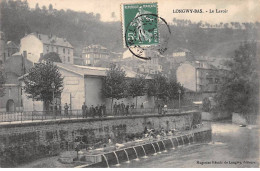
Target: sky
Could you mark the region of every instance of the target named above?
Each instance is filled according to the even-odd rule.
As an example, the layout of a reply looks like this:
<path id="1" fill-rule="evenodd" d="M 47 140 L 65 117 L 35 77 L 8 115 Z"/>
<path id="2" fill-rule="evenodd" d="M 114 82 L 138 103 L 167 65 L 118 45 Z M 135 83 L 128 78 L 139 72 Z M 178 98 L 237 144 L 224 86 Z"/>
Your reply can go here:
<path id="1" fill-rule="evenodd" d="M 174 17 L 178 19 L 188 19 L 193 22 L 197 22 L 201 20 L 207 22 L 211 24 L 216 24 L 222 22 L 256 22 L 256 21 L 260 22 L 260 0 L 158 0 L 158 6 L 159 16 L 163 18 L 170 23 Z M 84 11 L 88 13 L 92 12 L 95 14 L 99 13 L 101 16 L 101 21 L 107 22 L 110 21 L 120 21 L 120 4 L 123 3 L 150 2 L 157 2 L 157 0 L 27 0 L 31 8 L 34 8 L 37 2 L 41 6 L 45 5 L 47 8 L 51 3 L 54 8 L 59 10 L 64 8 L 64 10 L 69 9 L 76 11 Z M 229 12 L 221 14 L 211 13 L 183 14 L 178 14 L 171 12 L 177 9 L 201 9 L 205 10 L 214 9 L 227 9 Z M 111 17 L 111 15 L 114 11 L 114 17 Z"/>

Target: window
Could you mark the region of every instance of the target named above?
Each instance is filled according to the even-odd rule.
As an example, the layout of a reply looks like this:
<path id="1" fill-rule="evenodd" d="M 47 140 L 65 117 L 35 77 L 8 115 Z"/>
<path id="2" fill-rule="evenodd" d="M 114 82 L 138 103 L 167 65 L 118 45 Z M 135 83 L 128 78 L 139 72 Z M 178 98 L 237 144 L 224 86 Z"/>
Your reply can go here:
<path id="1" fill-rule="evenodd" d="M 47 45 L 46 47 L 46 51 L 49 52 L 49 46 Z"/>
<path id="2" fill-rule="evenodd" d="M 68 57 L 68 62 L 70 62 L 70 57 Z"/>
<path id="3" fill-rule="evenodd" d="M 68 49 L 68 54 L 70 54 L 70 49 Z"/>
<path id="4" fill-rule="evenodd" d="M 63 53 L 65 53 L 65 48 L 63 48 Z"/>
<path id="5" fill-rule="evenodd" d="M 215 83 L 219 83 L 219 78 L 215 78 Z"/>
<path id="6" fill-rule="evenodd" d="M 58 54 L 58 47 L 56 47 L 56 51 Z"/>

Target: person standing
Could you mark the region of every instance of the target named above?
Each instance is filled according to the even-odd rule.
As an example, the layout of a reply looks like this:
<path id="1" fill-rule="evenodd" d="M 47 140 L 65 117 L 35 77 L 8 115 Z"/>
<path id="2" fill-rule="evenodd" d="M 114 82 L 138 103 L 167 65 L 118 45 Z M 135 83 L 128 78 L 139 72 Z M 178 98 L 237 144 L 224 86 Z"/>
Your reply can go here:
<path id="1" fill-rule="evenodd" d="M 117 106 L 117 115 L 120 115 L 121 111 L 121 106 L 120 101 Z"/>
<path id="2" fill-rule="evenodd" d="M 140 106 L 141 114 L 144 112 L 144 106 L 142 102 Z"/>
<path id="3" fill-rule="evenodd" d="M 161 105 L 159 103 L 157 107 L 158 107 L 158 114 L 161 114 Z"/>
<path id="4" fill-rule="evenodd" d="M 142 102 L 140 108 L 143 109 L 144 107 L 143 103 Z"/>
<path id="5" fill-rule="evenodd" d="M 91 107 L 91 114 L 94 119 L 95 116 L 95 109 L 93 105 Z"/>
<path id="6" fill-rule="evenodd" d="M 128 116 L 129 112 L 129 106 L 130 108 L 129 104 L 130 103 L 127 104 L 125 110 L 126 108 L 126 116 Z"/>
<path id="7" fill-rule="evenodd" d="M 65 115 L 68 115 L 68 111 L 69 107 L 67 103 L 66 102 L 64 107 Z"/>
<path id="8" fill-rule="evenodd" d="M 98 104 L 98 113 L 100 119 L 103 115 L 103 112 L 102 108 L 103 108 L 102 104 L 99 106 Z"/>
<path id="9" fill-rule="evenodd" d="M 135 106 L 134 103 L 132 103 L 131 108 L 131 116 L 133 114 Z"/>
<path id="10" fill-rule="evenodd" d="M 121 111 L 122 115 L 125 115 L 125 105 L 122 100 L 121 105 Z"/>
<path id="11" fill-rule="evenodd" d="M 118 115 L 117 114 L 117 103 L 115 101 L 113 108 L 114 116 Z"/>
<path id="12" fill-rule="evenodd" d="M 85 103 L 85 101 L 82 106 L 82 114 L 83 118 L 88 117 L 86 115 L 86 111 L 87 107 Z"/>
<path id="13" fill-rule="evenodd" d="M 165 104 L 163 108 L 163 114 L 166 114 L 167 112 L 167 105 Z"/>
<path id="14" fill-rule="evenodd" d="M 107 105 L 103 104 L 103 114 L 105 118 L 106 116 L 106 106 Z"/>
<path id="15" fill-rule="evenodd" d="M 95 108 L 95 116 L 99 116 L 99 106 L 98 104 Z"/>

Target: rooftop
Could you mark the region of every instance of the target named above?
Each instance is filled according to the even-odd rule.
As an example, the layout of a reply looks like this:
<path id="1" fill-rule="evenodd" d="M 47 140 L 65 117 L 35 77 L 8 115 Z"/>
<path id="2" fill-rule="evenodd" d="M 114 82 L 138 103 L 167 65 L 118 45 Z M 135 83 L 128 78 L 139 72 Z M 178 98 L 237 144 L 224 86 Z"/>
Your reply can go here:
<path id="1" fill-rule="evenodd" d="M 73 48 L 71 44 L 64 38 L 60 38 L 56 36 L 51 34 L 52 35 L 48 35 L 36 33 L 32 33 L 28 35 L 34 35 L 43 42 L 43 44 L 53 45 L 66 47 Z"/>
<path id="2" fill-rule="evenodd" d="M 106 71 L 110 69 L 109 68 L 95 67 L 89 66 L 75 65 L 60 63 L 55 63 L 58 67 L 63 69 L 80 75 L 83 76 L 87 75 L 92 76 L 106 76 Z M 123 67 L 122 69 L 125 71 L 126 75 L 126 77 L 131 78 L 135 78 L 137 74 L 137 73 L 127 68 Z M 150 77 L 146 77 L 146 79 L 150 79 Z"/>

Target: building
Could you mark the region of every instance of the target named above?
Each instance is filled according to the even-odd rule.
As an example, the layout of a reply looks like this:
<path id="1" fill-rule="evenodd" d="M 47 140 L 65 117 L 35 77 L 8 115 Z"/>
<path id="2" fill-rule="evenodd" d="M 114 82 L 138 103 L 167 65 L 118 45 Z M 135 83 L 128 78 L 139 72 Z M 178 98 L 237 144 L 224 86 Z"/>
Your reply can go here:
<path id="1" fill-rule="evenodd" d="M 17 52 L 19 52 L 19 48 L 14 42 L 10 41 L 9 40 L 6 44 L 5 49 L 5 53 L 6 59 L 10 57 Z"/>
<path id="2" fill-rule="evenodd" d="M 24 104 L 21 97 L 22 93 L 22 87 L 19 82 L 18 78 L 23 75 L 27 72 L 29 68 L 33 66 L 32 62 L 26 59 L 26 53 L 25 51 L 23 55 L 14 55 L 6 59 L 7 60 L 3 63 L 6 80 L 5 84 L 3 86 L 5 90 L 4 95 L 4 96 L 0 98 L 0 111 L 3 112 L 9 112 L 22 111 L 23 109 L 23 104 Z"/>
<path id="3" fill-rule="evenodd" d="M 108 60 L 110 53 L 108 49 L 100 45 L 90 45 L 84 48 L 83 47 L 82 53 L 82 57 L 85 63 L 85 65 L 92 66 L 97 66 L 98 63 L 103 60 Z"/>
<path id="4" fill-rule="evenodd" d="M 193 61 L 194 59 L 194 55 L 187 49 L 181 48 L 179 48 L 175 50 L 172 54 L 173 55 L 168 58 L 170 62 L 179 63 L 181 63 L 187 61 Z"/>
<path id="5" fill-rule="evenodd" d="M 81 110 L 81 107 L 84 101 L 88 107 L 92 105 L 97 106 L 95 105 L 106 104 L 107 108 L 110 108 L 111 104 L 111 100 L 103 98 L 101 94 L 102 82 L 103 78 L 106 76 L 106 72 L 109 68 L 94 67 L 88 66 L 72 65 L 61 63 L 55 63 L 58 67 L 61 74 L 64 78 L 64 88 L 60 100 L 57 100 L 59 105 L 61 105 L 63 110 L 66 102 L 72 110 Z M 41 111 L 43 110 L 43 102 L 33 102 L 32 99 L 27 98 L 26 94 L 24 92 L 22 96 L 24 107 L 24 111 L 30 111 L 34 110 Z M 139 106 L 142 102 L 146 102 L 145 105 L 147 107 L 154 107 L 153 98 L 148 97 L 144 96 L 142 97 L 138 97 Z M 136 73 L 128 70 L 124 68 L 127 78 L 130 79 L 135 77 Z M 123 101 L 126 103 L 132 103 L 136 100 L 130 97 L 124 99 L 120 99 L 120 102 Z M 22 78 L 20 77 L 21 84 L 23 85 Z M 146 78 L 149 79 L 149 77 Z"/>
<path id="6" fill-rule="evenodd" d="M 74 60 L 74 49 L 70 43 L 64 38 L 60 38 L 56 36 L 51 34 L 49 35 L 40 34 L 36 33 L 31 33 L 22 38 L 20 44 L 20 52 L 27 51 L 28 56 L 28 60 L 33 61 L 31 62 L 36 63 L 40 60 L 41 54 L 44 55 L 50 52 L 56 52 L 59 56 L 61 59 L 62 63 L 73 64 Z"/>
<path id="7" fill-rule="evenodd" d="M 5 60 L 5 36 L 3 32 L 1 30 L 0 33 L 0 65 L 2 65 Z"/>
<path id="8" fill-rule="evenodd" d="M 195 92 L 198 94 L 202 95 L 202 99 L 205 97 L 213 96 L 219 88 L 220 84 L 225 78 L 228 73 L 228 70 L 220 69 L 217 68 L 205 61 L 195 61 L 193 62 L 185 62 L 180 65 L 177 69 L 176 73 L 177 77 L 177 81 L 181 83 L 184 87 L 185 88 L 191 92 Z"/>
<path id="9" fill-rule="evenodd" d="M 84 61 L 82 57 L 76 56 L 74 56 L 73 60 L 74 58 L 74 64 L 77 65 L 84 65 Z"/>
<path id="10" fill-rule="evenodd" d="M 139 65 L 137 69 L 137 73 L 138 72 L 145 74 L 151 74 L 149 75 L 157 74 L 161 72 L 162 72 L 162 65 L 159 64 L 160 58 L 162 58 L 161 56 L 157 54 L 156 56 L 155 54 L 155 56 L 150 59 L 152 60 L 146 60 L 145 63 Z"/>
<path id="11" fill-rule="evenodd" d="M 160 64 L 160 60 L 162 60 L 163 56 L 158 53 L 160 52 L 154 51 L 146 51 L 144 56 L 151 57 L 151 60 L 144 60 L 139 58 L 135 56 L 128 50 L 127 50 L 123 53 L 123 57 L 121 61 L 120 62 L 121 65 L 124 65 L 132 68 L 132 70 L 138 73 L 148 75 L 158 74 L 158 73 L 162 72 L 162 65 Z"/>

